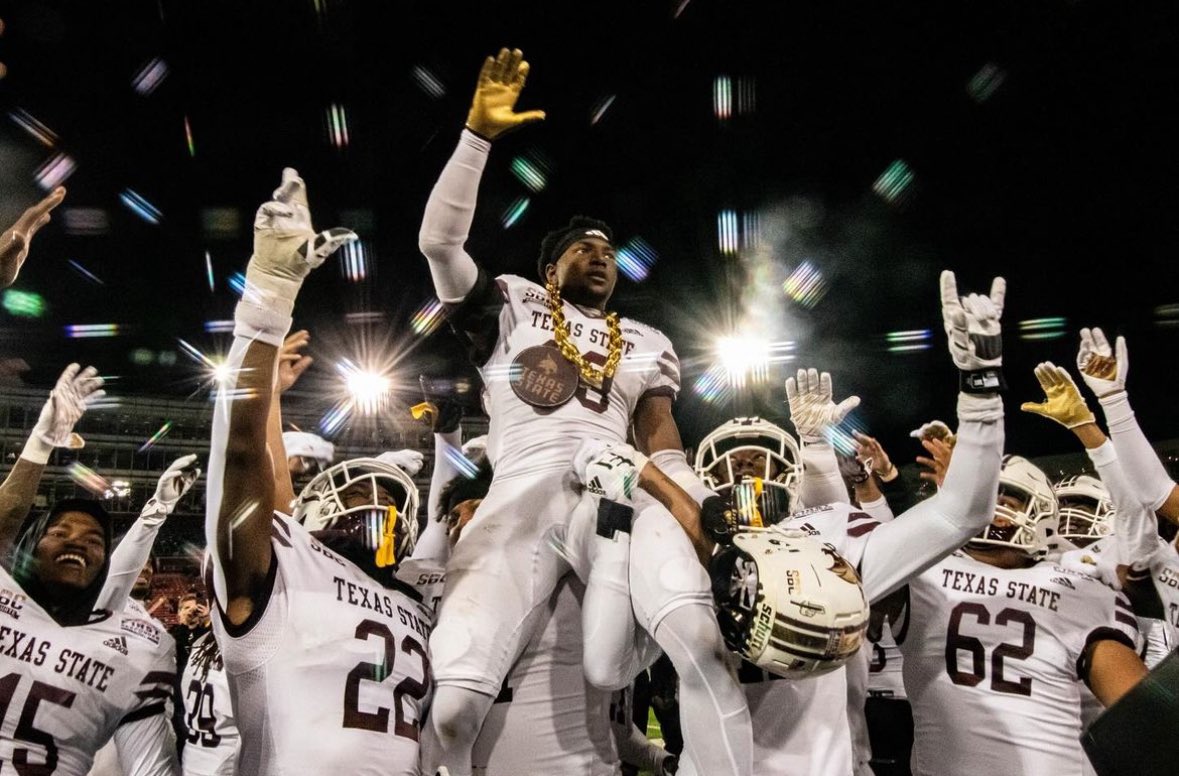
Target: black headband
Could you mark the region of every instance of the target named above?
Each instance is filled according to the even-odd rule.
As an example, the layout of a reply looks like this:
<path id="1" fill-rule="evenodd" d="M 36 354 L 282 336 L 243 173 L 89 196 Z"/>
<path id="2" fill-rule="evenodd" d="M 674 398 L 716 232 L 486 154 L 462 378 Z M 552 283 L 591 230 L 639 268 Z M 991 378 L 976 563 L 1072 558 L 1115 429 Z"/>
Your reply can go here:
<path id="1" fill-rule="evenodd" d="M 604 222 L 582 216 L 575 216 L 567 226 L 549 233 L 542 242 L 538 266 L 538 274 L 543 280 L 547 264 L 557 262 L 562 254 L 574 243 L 587 238 L 597 238 L 613 244 L 613 230 Z"/>

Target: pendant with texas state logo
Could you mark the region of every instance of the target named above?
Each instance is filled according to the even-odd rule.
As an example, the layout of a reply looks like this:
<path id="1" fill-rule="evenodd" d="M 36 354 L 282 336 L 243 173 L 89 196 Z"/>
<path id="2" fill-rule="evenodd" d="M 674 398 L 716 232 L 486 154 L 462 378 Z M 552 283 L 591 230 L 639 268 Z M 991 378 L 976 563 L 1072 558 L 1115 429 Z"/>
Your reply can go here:
<path id="1" fill-rule="evenodd" d="M 554 347 L 543 345 L 526 348 L 514 359 L 509 369 L 508 380 L 515 394 L 523 401 L 534 407 L 549 409 L 561 406 L 572 398 L 577 388 L 579 379 L 577 369 Z"/>

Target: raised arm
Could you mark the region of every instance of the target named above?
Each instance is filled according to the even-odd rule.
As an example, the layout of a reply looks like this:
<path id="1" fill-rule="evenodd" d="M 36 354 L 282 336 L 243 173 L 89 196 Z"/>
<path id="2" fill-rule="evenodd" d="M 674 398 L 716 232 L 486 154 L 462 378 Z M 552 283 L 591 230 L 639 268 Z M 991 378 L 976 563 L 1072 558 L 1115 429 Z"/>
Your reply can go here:
<path id="1" fill-rule="evenodd" d="M 1097 396 L 1104 412 L 1111 437 L 1125 472 L 1135 490 L 1150 508 L 1173 522 L 1179 523 L 1179 488 L 1168 474 L 1138 423 L 1130 404 L 1125 386 L 1128 373 L 1128 351 L 1124 337 L 1116 338 L 1116 352 L 1110 345 L 1101 329 L 1081 329 L 1081 344 L 1077 359 L 1078 367 L 1086 383 Z"/>
<path id="2" fill-rule="evenodd" d="M 84 444 L 83 439 L 72 430 L 89 405 L 106 395 L 101 389 L 103 381 L 94 367 L 80 368 L 78 364 L 71 364 L 63 371 L 43 408 L 21 453 L 9 474 L 0 486 L 0 558 L 7 565 L 14 540 L 30 510 L 45 466 L 55 447 L 81 448 Z"/>
<path id="3" fill-rule="evenodd" d="M 278 353 L 291 324 L 295 299 L 305 277 L 340 246 L 357 238 L 349 230 L 333 229 L 317 234 L 312 227 L 304 182 L 293 169 L 287 168 L 273 199 L 258 210 L 254 227 L 254 251 L 246 272 L 246 290 L 235 311 L 234 340 L 226 364 L 230 377 L 217 387 L 210 450 L 205 535 L 214 557 L 214 587 L 217 600 L 231 625 L 243 624 L 258 605 L 263 605 L 270 594 L 266 584 L 272 561 L 270 538 L 275 488 L 273 466 L 267 446 L 267 428 Z"/>
<path id="4" fill-rule="evenodd" d="M 310 335 L 305 329 L 287 335 L 279 352 L 277 364 L 277 379 L 275 380 L 267 424 L 267 443 L 273 464 L 274 480 L 274 510 L 289 514 L 296 496 L 288 463 L 288 458 L 283 440 L 282 423 L 281 396 L 293 386 L 314 361 L 313 357 L 302 354 L 301 350 L 310 343 Z"/>
<path id="5" fill-rule="evenodd" d="M 1003 386 L 1000 318 L 1006 290 L 1004 279 L 996 277 L 989 296 L 974 295 L 959 299 L 954 274 L 943 271 L 941 282 L 943 315 L 952 357 L 960 372 L 957 442 L 940 492 L 903 513 L 894 521 L 880 526 L 867 535 L 860 568 L 865 594 L 870 601 L 877 601 L 973 538 L 992 520 L 997 496 L 1004 437 L 1002 401 L 998 392 Z"/>
<path id="6" fill-rule="evenodd" d="M 14 283 L 27 257 L 31 241 L 36 232 L 51 220 L 50 212 L 63 201 L 67 189 L 59 186 L 39 202 L 25 210 L 15 223 L 0 235 L 0 288 L 7 288 Z M 0 78 L 4 74 L 0 68 Z"/>
<path id="7" fill-rule="evenodd" d="M 813 369 L 799 369 L 796 378 L 788 378 L 785 386 L 791 419 L 800 437 L 803 471 L 798 500 L 800 507 L 810 507 L 834 503 L 847 503 L 848 497 L 834 449 L 828 437 L 829 432 L 843 420 L 861 402 L 857 396 L 851 396 L 837 404 L 833 400 L 831 374 Z"/>
<path id="8" fill-rule="evenodd" d="M 159 479 L 154 495 L 146 502 L 139 516 L 119 542 L 111 555 L 108 574 L 94 608 L 121 611 L 138 577 L 149 557 L 160 528 L 180 500 L 191 488 L 201 474 L 195 453 L 175 460 Z"/>

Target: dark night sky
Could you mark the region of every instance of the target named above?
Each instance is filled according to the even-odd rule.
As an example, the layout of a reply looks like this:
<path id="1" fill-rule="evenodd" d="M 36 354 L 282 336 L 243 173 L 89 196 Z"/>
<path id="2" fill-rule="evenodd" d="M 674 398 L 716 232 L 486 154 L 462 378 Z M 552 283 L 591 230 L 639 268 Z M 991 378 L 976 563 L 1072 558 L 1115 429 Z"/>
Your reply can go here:
<path id="1" fill-rule="evenodd" d="M 1156 307 L 1179 303 L 1176 165 L 1179 8 L 1169 2 L 729 3 L 691 0 L 675 18 L 676 2 L 421 3 L 327 0 L 96 3 L 23 0 L 0 4 L 7 29 L 0 50 L 10 74 L 0 84 L 4 112 L 23 109 L 57 133 L 57 148 L 48 150 L 6 117 L 0 126 L 4 223 L 37 197 L 34 170 L 58 151 L 76 161 L 67 206 L 105 209 L 110 219 L 105 235 L 69 234 L 61 218 L 40 234 L 17 288 L 42 294 L 49 308 L 40 320 L 0 314 L 0 356 L 22 356 L 32 367 L 25 380 L 46 385 L 67 360 L 88 360 L 121 377 L 118 391 L 188 393 L 194 388 L 192 361 L 160 366 L 180 336 L 209 353 L 226 346 L 225 336 L 205 333 L 204 321 L 230 318 L 234 299 L 226 278 L 245 267 L 252 214 L 291 164 L 308 180 L 317 227 L 346 223 L 366 237 L 372 266 L 364 283 L 348 283 L 335 260 L 316 273 L 301 297 L 295 325 L 313 330 L 319 362 L 310 385 L 330 383 L 332 362 L 360 340 L 399 351 L 398 376 L 453 374 L 464 367 L 445 327 L 423 342 L 409 333 L 409 317 L 432 293 L 415 240 L 426 196 L 457 138 L 480 60 L 502 45 L 520 46 L 534 67 L 521 106 L 546 108 L 550 120 L 497 142 L 482 188 L 470 251 L 494 272 L 530 273 L 540 235 L 575 212 L 608 219 L 622 241 L 640 235 L 660 256 L 646 283 L 621 283 L 616 307 L 667 331 L 688 367 L 679 415 L 690 441 L 737 409 L 782 418 L 779 364 L 767 386 L 743 393 L 734 404 L 702 402 L 691 386 L 712 361 L 711 338 L 736 325 L 775 341 L 797 341 L 798 363 L 832 370 L 838 392 L 863 396 L 858 423 L 895 442 L 924 419 L 953 414 L 954 378 L 939 325 L 937 272 L 952 267 L 968 290 L 983 290 L 995 273 L 1010 280 L 1005 326 L 1009 381 L 1009 448 L 1034 454 L 1071 447 L 1063 432 L 1015 411 L 1020 401 L 1037 398 L 1031 367 L 1044 358 L 1072 366 L 1079 326 L 1097 324 L 1130 337 L 1132 399 L 1152 436 L 1179 433 L 1170 370 L 1179 332 Z M 718 211 L 759 214 L 762 247 L 726 257 L 717 246 Z M 780 276 L 806 259 L 823 274 L 828 291 L 811 309 L 791 301 L 780 291 Z M 756 110 L 721 121 L 713 113 L 714 80 L 756 84 Z M 876 178 L 898 158 L 916 175 L 902 207 L 872 192 Z M 549 164 L 548 186 L 533 194 L 510 172 L 511 161 L 522 154 Z M 929 351 L 887 353 L 883 333 L 928 328 L 934 332 Z M 156 56 L 168 64 L 168 76 L 151 95 L 135 94 L 132 78 Z M 1061 339 L 1022 340 L 1019 321 L 1066 317 Z M 333 102 L 346 108 L 350 143 L 344 150 L 329 144 L 325 114 Z M 164 213 L 160 226 L 143 223 L 118 201 L 129 187 Z M 117 338 L 68 340 L 63 325 L 118 322 Z M 237 209 L 240 228 L 213 235 L 201 224 L 206 208 Z M 989 99 L 973 98 L 967 84 L 989 63 L 1004 77 Z M 440 99 L 427 93 L 412 76 L 415 66 L 429 70 L 446 89 Z M 500 222 L 509 203 L 527 194 L 531 207 L 510 230 Z M 345 323 L 345 313 L 384 311 L 385 323 L 367 327 Z M 149 350 L 156 364 L 136 367 L 130 353 Z M 69 266 L 78 262 L 105 282 L 96 286 Z M 216 290 L 209 292 L 204 252 L 213 258 Z M 589 121 L 596 105 L 615 96 L 599 123 Z M 185 143 L 185 116 L 193 129 L 194 157 Z"/>

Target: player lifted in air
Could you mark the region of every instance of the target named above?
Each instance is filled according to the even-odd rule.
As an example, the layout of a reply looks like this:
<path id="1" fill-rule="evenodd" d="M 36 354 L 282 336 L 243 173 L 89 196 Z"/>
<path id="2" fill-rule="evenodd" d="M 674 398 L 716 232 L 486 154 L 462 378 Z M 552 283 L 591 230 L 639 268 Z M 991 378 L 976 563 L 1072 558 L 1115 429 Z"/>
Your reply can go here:
<path id="1" fill-rule="evenodd" d="M 226 362 L 232 377 L 217 388 L 210 452 L 206 534 L 212 556 L 216 608 L 213 624 L 232 694 L 241 739 L 238 774 L 418 774 L 419 727 L 430 689 L 427 650 L 432 615 L 417 593 L 394 577 L 398 562 L 411 551 L 416 533 L 416 492 L 410 479 L 397 468 L 371 459 L 348 460 L 319 474 L 300 495 L 294 520 L 276 512 L 276 476 L 286 476 L 279 423 L 270 412 L 279 350 L 290 326 L 295 298 L 305 277 L 338 247 L 356 237 L 343 229 L 313 232 L 303 180 L 288 168 L 273 200 L 260 207 L 255 220 L 254 251 L 246 273 L 246 291 L 236 309 L 234 341 Z"/>
<path id="2" fill-rule="evenodd" d="M 670 409 L 680 384 L 679 363 L 668 339 L 653 328 L 606 311 L 617 277 L 611 229 L 602 222 L 579 218 L 545 238 L 537 267 L 540 283 L 513 275 L 494 277 L 475 263 L 464 248 L 474 213 L 480 178 L 494 139 L 517 126 L 544 118 L 542 111 L 513 112 L 529 70 L 520 52 L 504 50 L 483 65 L 465 130 L 428 201 L 420 237 L 439 299 L 450 307 L 452 325 L 464 337 L 485 381 L 490 428 L 487 452 L 495 473 L 491 488 L 449 561 L 445 593 L 430 648 L 438 688 L 430 715 L 441 753 L 426 765 L 445 765 L 452 776 L 470 776 L 472 745 L 510 667 L 532 635 L 538 617 L 558 581 L 572 566 L 584 579 L 590 562 L 579 539 L 565 533 L 577 508 L 595 510 L 593 499 L 583 499 L 571 476 L 571 459 L 580 441 L 593 437 L 622 443 L 632 428 L 636 446 L 699 500 L 709 494 L 688 466 Z M 679 573 L 703 581 L 703 594 L 678 595 L 674 600 L 643 601 L 646 624 L 679 669 L 687 756 L 709 776 L 748 776 L 751 772 L 749 724 L 744 700 L 722 661 L 723 646 L 713 617 L 704 569 L 696 562 Z M 661 553 L 660 532 L 687 544 L 683 529 L 663 507 L 651 501 L 636 513 L 634 543 Z M 593 623 L 585 628 L 587 642 L 593 642 Z"/>
<path id="3" fill-rule="evenodd" d="M 23 526 L 44 469 L 55 447 L 82 447 L 82 439 L 71 431 L 89 404 L 100 398 L 102 381 L 92 367 L 81 371 L 76 363 L 65 370 L 51 394 L 20 457 L 0 489 L 0 719 L 0 764 L 17 772 L 85 776 L 97 751 L 113 736 L 123 771 L 134 776 L 178 773 L 171 724 L 171 698 L 175 672 L 174 641 L 157 622 L 119 605 L 115 611 L 95 607 L 107 578 L 112 547 L 110 517 L 98 502 L 81 499 L 60 500 Z"/>

